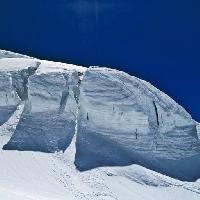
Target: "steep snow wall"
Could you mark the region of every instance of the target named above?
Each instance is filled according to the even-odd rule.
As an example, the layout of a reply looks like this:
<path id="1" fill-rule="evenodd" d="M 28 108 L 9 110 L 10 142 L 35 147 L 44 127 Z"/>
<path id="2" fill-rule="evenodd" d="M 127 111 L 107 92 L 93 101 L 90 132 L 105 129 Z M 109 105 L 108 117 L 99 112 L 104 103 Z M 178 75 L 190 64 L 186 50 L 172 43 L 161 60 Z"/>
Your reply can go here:
<path id="1" fill-rule="evenodd" d="M 0 50 L 0 59 L 3 58 L 31 58 L 28 56 L 24 55 L 16 53 L 15 53 L 8 51 L 4 50 Z"/>
<path id="2" fill-rule="evenodd" d="M 41 69 L 51 67 L 51 63 L 41 63 L 40 67 L 39 67 L 37 72 L 29 78 L 29 81 L 27 86 L 28 90 L 27 99 L 24 111 L 22 115 L 18 125 L 9 143 L 4 146 L 4 149 L 9 150 L 21 150 L 38 151 L 47 152 L 64 151 L 70 143 L 72 138 L 75 131 L 75 126 L 76 114 L 77 106 L 76 101 L 78 101 L 79 91 L 78 87 L 79 75 L 77 71 L 65 71 L 63 70 L 55 72 L 49 72 L 47 73 Z"/>
<path id="3" fill-rule="evenodd" d="M 39 64 L 39 62 L 37 62 L 32 59 L 24 59 L 12 58 L 14 59 L 2 58 L 4 59 L 0 59 L 0 125 L 1 125 L 6 122 L 16 109 L 20 101 L 24 101 L 27 97 L 27 90 L 26 86 L 28 81 L 29 76 L 32 75 L 37 68 Z"/>
<path id="4" fill-rule="evenodd" d="M 182 179 L 194 179 L 200 176 L 200 154 L 199 143 L 197 135 L 196 125 L 189 114 L 185 110 L 166 95 L 155 88 L 148 83 L 137 78 L 130 76 L 125 73 L 114 70 L 103 68 L 89 68 L 86 72 L 81 85 L 80 96 L 80 114 L 78 118 L 78 129 L 76 147 L 76 166 L 81 170 L 87 170 L 96 167 L 104 166 L 127 165 L 134 163 L 140 164 L 169 175 Z"/>
<path id="5" fill-rule="evenodd" d="M 197 130 L 197 134 L 200 141 L 200 123 L 197 123 L 197 128 L 196 126 Z"/>
<path id="6" fill-rule="evenodd" d="M 69 146 L 75 131 L 75 126 L 77 127 L 76 148 L 75 165 L 80 170 L 86 170 L 103 166 L 121 166 L 136 163 L 179 179 L 186 180 L 195 180 L 200 177 L 200 146 L 197 131 L 196 124 L 189 114 L 180 106 L 169 97 L 145 81 L 139 79 L 119 71 L 106 68 L 91 67 L 87 69 L 83 67 L 29 58 L 19 58 L 13 55 L 13 58 L 0 58 L 0 79 L 1 83 L 0 98 L 0 125 L 7 121 L 20 103 L 25 102 L 24 110 L 17 126 L 10 140 L 3 148 L 6 150 L 37 151 L 48 152 L 64 151 Z"/>

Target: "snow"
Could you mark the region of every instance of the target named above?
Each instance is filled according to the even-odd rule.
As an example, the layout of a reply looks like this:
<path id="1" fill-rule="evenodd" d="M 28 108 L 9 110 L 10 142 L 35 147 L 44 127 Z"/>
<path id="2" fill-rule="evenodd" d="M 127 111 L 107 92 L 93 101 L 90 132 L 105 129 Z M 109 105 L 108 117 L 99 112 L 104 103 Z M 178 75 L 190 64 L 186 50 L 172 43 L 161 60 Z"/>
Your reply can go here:
<path id="1" fill-rule="evenodd" d="M 12 51 L 0 50 L 0 59 L 3 58 L 31 58 L 28 56 L 16 53 L 10 52 Z"/>
<path id="2" fill-rule="evenodd" d="M 25 106 L 25 111 L 22 116 L 16 129 L 11 139 L 8 144 L 4 146 L 4 149 L 9 149 L 26 150 L 48 152 L 54 152 L 60 150 L 65 150 L 69 144 L 72 138 L 75 128 L 75 118 L 74 114 L 76 111 L 76 103 L 74 99 L 70 94 L 73 83 L 69 82 L 71 81 L 70 77 L 73 74 L 65 74 L 64 78 L 64 75 L 59 73 L 59 74 L 52 73 L 50 74 L 43 74 L 35 75 L 31 76 L 29 80 L 28 91 L 28 101 Z"/>
<path id="3" fill-rule="evenodd" d="M 27 68 L 36 66 L 37 62 L 35 59 L 21 58 L 3 58 L 1 59 L 0 60 L 0 73 L 1 71 L 6 72 L 6 71 L 10 72 L 13 71 L 17 71 L 25 69 L 29 69 Z"/>
<path id="4" fill-rule="evenodd" d="M 197 123 L 197 131 L 198 137 L 200 140 L 200 123 Z"/>
<path id="5" fill-rule="evenodd" d="M 75 163 L 79 170 L 86 170 L 103 166 L 123 166 L 133 164 L 139 164 L 179 179 L 186 180 L 194 180 L 200 176 L 200 159 L 199 155 L 200 151 L 199 141 L 197 139 L 196 124 L 185 110 L 166 95 L 146 82 L 122 72 L 105 68 L 89 68 L 85 74 L 80 87 L 80 110 L 78 118 L 77 150 Z"/>
<path id="6" fill-rule="evenodd" d="M 13 88 L 12 85 L 11 74 L 6 73 L 2 72 L 4 73 L 0 73 L 0 80 L 1 84 L 0 85 L 0 125 L 1 125 L 6 122 L 16 109 L 17 106 L 20 101 L 19 97 L 18 97 L 16 92 Z"/>
<path id="7" fill-rule="evenodd" d="M 49 73 L 53 73 L 57 72 L 58 74 L 58 72 L 63 73 L 67 71 L 78 71 L 84 73 L 87 68 L 85 67 L 75 65 L 71 64 L 67 64 L 58 62 L 55 62 L 43 60 L 39 62 L 41 62 L 41 64 L 37 71 L 37 74 L 45 74 L 51 72 Z"/>
<path id="8" fill-rule="evenodd" d="M 113 69 L 93 67 L 88 68 L 72 65 L 40 60 L 0 50 L 0 199 L 7 200 L 78 200 L 82 199 L 95 200 L 122 200 L 126 199 L 149 200 L 171 200 L 175 199 L 190 200 L 200 199 L 200 178 L 199 169 L 200 165 L 199 158 L 199 143 L 198 136 L 200 127 L 185 110 L 168 96 L 145 81 Z"/>
<path id="9" fill-rule="evenodd" d="M 91 200 L 124 200 L 125 197 L 128 200 L 136 199 L 141 200 L 160 200 L 161 198 L 164 200 L 180 199 L 185 200 L 198 200 L 200 196 L 200 182 L 189 183 L 180 181 L 170 178 L 137 165 L 132 165 L 128 167 L 111 167 L 99 168 L 84 172 L 80 172 L 74 167 L 75 145 L 75 136 L 69 147 L 64 154 L 60 152 L 53 154 L 48 154 L 36 152 L 4 151 L 0 149 L 0 199 L 7 200 L 76 200 L 86 199 Z M 17 122 L 23 109 L 23 105 L 21 105 L 9 121 L 2 126 L 0 132 L 1 142 L 1 146 L 8 140 L 17 124 Z"/>

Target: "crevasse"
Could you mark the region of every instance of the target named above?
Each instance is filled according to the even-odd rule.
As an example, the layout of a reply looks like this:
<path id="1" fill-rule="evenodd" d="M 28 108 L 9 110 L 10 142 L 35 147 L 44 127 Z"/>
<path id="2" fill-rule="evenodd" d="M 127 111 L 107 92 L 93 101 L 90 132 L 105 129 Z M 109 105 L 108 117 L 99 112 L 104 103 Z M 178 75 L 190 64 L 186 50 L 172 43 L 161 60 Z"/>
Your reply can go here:
<path id="1" fill-rule="evenodd" d="M 87 69 L 83 67 L 47 61 L 1 52 L 0 67 L 0 80 L 2 84 L 0 92 L 0 120 L 1 124 L 8 120 L 18 105 L 25 100 L 25 107 L 18 124 L 9 142 L 2 147 L 6 150 L 37 151 L 49 153 L 53 153 L 57 151 L 65 151 L 74 137 L 76 141 L 76 145 L 75 166 L 81 171 L 103 166 L 120 166 L 129 165 L 135 163 L 179 179 L 191 181 L 200 177 L 200 146 L 197 131 L 197 124 L 185 110 L 168 96 L 153 86 L 151 84 L 122 72 L 108 68 L 92 67 Z"/>

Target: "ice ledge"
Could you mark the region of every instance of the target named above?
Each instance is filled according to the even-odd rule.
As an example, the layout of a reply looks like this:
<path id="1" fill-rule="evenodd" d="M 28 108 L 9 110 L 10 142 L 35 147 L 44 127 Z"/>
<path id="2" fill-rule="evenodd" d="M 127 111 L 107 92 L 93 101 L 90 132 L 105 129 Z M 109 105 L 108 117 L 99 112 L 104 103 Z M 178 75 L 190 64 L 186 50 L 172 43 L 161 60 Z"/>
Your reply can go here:
<path id="1" fill-rule="evenodd" d="M 186 178 L 184 174 L 189 170 L 184 168 L 182 175 L 179 171 L 173 172 L 178 167 L 185 163 L 191 164 L 191 160 L 200 163 L 199 156 L 196 160 L 196 150 L 193 148 L 199 147 L 197 137 L 196 124 L 185 110 L 177 104 L 169 97 L 148 83 L 135 77 L 119 71 L 108 68 L 98 67 L 93 67 L 87 68 L 79 66 L 31 58 L 17 58 L 19 57 L 7 58 L 0 58 L 0 75 L 12 76 L 8 81 L 14 88 L 23 102 L 26 99 L 28 107 L 23 113 L 15 132 L 16 138 L 13 134 L 13 150 L 27 150 L 49 152 L 54 152 L 58 150 L 65 150 L 70 143 L 74 132 L 78 132 L 76 146 L 76 163 L 78 168 L 87 169 L 94 167 L 116 165 L 128 165 L 136 162 L 177 177 Z M 198 175 L 191 169 L 192 175 L 188 174 L 188 179 L 199 177 L 199 164 L 196 164 Z M 34 63 L 40 63 L 35 72 L 27 73 L 34 64 Z M 156 163 L 152 162 L 152 156 L 158 156 L 160 169 Z M 147 131 L 143 130 L 145 124 L 140 121 L 141 117 L 146 120 L 151 119 L 146 123 Z M 119 124 L 126 129 L 123 135 L 119 128 Z M 183 157 L 190 157 L 193 159 L 185 159 L 185 162 L 179 161 Z M 143 156 L 144 152 L 148 152 L 148 156 Z M 164 163 L 159 157 L 165 158 Z M 6 99 L 6 93 L 1 96 Z M 67 100 L 70 93 L 72 98 Z M 80 108 L 79 114 L 75 111 Z M 107 123 L 109 128 L 104 128 Z M 114 158 L 113 148 L 116 153 Z M 178 162 L 173 162 L 175 157 Z M 138 137 L 138 129 L 141 136 Z M 136 149 L 139 153 L 135 155 Z M 75 131 L 75 124 L 78 131 Z M 147 130 L 149 126 L 152 130 Z M 101 115 L 101 111 L 106 111 L 102 114 Z M 79 102 L 79 93 L 81 94 Z M 172 160 L 168 163 L 169 158 Z M 106 116 L 108 120 L 105 122 Z M 54 133 L 62 133 L 59 135 Z M 140 124 L 142 127 L 140 131 Z"/>
<path id="2" fill-rule="evenodd" d="M 40 60 L 38 61 L 42 63 L 41 64 L 38 69 L 36 73 L 37 74 L 54 73 L 61 73 L 77 71 L 83 73 L 88 69 L 85 67 L 80 66 L 71 64 L 67 64 L 59 62 L 48 61 L 44 60 Z"/>
<path id="3" fill-rule="evenodd" d="M 83 73 L 88 69 L 85 67 L 80 66 L 76 65 L 63 63 L 59 62 L 48 61 L 46 60 L 42 60 L 35 58 L 8 51 L 4 50 L 0 50 L 0 72 L 3 71 L 7 72 L 12 71 L 19 71 L 25 69 L 27 69 L 35 63 L 40 63 L 40 65 L 36 72 L 36 74 L 55 73 L 62 73 L 72 71 L 77 71 Z"/>
<path id="4" fill-rule="evenodd" d="M 0 59 L 3 58 L 31 58 L 31 57 L 17 53 L 11 52 L 12 51 L 2 50 L 0 48 Z"/>
<path id="5" fill-rule="evenodd" d="M 192 118 L 188 112 L 181 106 L 166 94 L 155 87 L 150 83 L 138 78 L 134 76 L 131 76 L 124 72 L 118 70 L 105 67 L 92 66 L 88 68 L 85 67 L 72 64 L 67 64 L 65 63 L 42 60 L 24 55 L 23 55 L 0 49 L 0 72 L 22 71 L 20 70 L 27 69 L 35 65 L 36 66 L 40 63 L 35 72 L 36 75 L 51 73 L 71 73 L 75 71 L 82 73 L 85 73 L 91 71 L 95 71 L 101 73 L 115 74 L 117 76 L 121 75 L 124 77 L 128 76 L 133 78 L 131 79 L 137 84 L 139 84 L 143 90 L 152 96 L 154 96 L 156 100 L 160 101 L 158 97 L 158 96 L 162 98 L 163 99 L 165 103 L 169 104 L 168 106 L 172 107 L 174 110 L 174 112 L 178 111 L 179 112 L 187 118 L 193 119 Z"/>

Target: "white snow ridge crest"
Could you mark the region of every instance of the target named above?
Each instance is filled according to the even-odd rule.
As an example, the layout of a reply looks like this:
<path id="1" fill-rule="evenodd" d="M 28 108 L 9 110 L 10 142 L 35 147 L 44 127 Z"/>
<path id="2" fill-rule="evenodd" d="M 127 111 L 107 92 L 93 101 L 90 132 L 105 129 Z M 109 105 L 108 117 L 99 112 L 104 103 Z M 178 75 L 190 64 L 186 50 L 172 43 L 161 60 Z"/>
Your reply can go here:
<path id="1" fill-rule="evenodd" d="M 184 109 L 168 96 L 148 83 L 123 72 L 107 68 L 95 67 L 88 68 L 67 64 L 41 60 L 5 51 L 0 51 L 0 142 L 1 146 L 0 155 L 0 199 L 34 200 L 95 199 L 100 200 L 107 199 L 135 199 L 139 200 L 160 199 L 200 199 L 200 185 L 199 181 L 200 173 L 200 155 L 199 126 Z"/>

